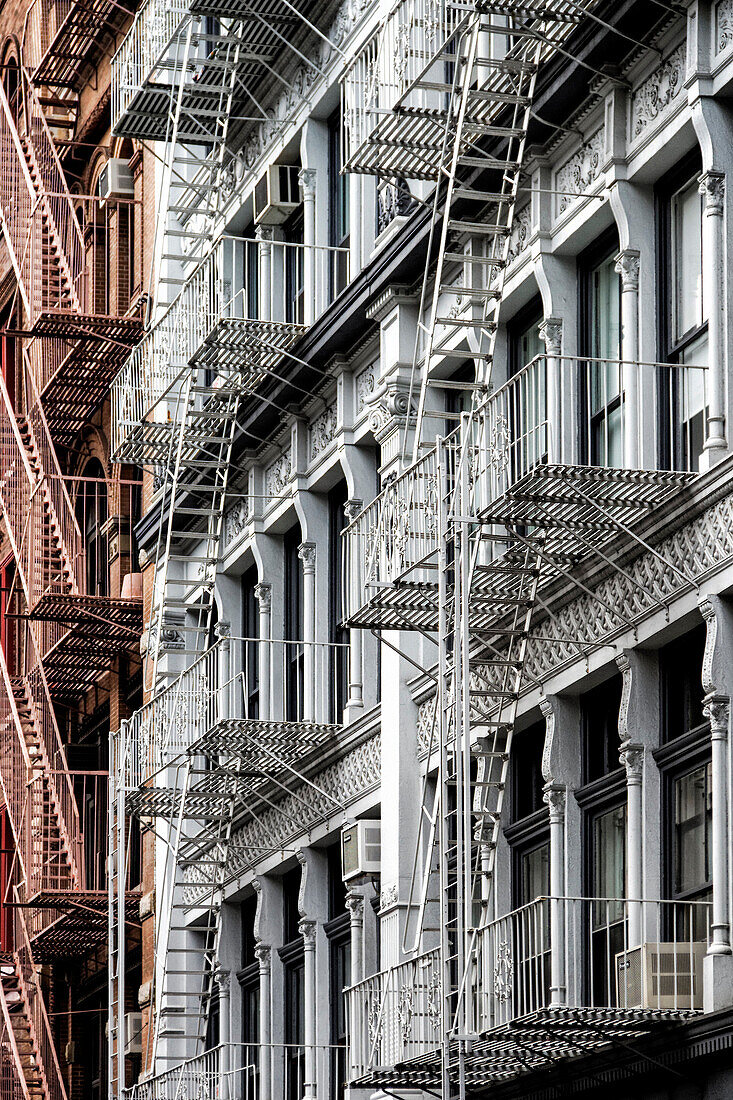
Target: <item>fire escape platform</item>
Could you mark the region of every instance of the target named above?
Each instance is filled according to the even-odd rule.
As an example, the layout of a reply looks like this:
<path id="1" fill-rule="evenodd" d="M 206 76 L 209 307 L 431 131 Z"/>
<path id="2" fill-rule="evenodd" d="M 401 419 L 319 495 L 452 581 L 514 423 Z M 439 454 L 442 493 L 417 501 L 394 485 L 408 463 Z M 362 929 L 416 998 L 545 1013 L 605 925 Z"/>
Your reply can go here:
<path id="1" fill-rule="evenodd" d="M 127 351 L 141 339 L 144 328 L 143 321 L 137 317 L 78 313 L 68 310 L 42 311 L 38 316 L 29 335 L 44 336 L 65 339 L 93 339 L 110 342 L 114 344 L 122 343 Z"/>
<path id="2" fill-rule="evenodd" d="M 74 0 L 48 48 L 30 77 L 37 86 L 67 87 L 79 90 L 85 71 L 113 47 L 127 17 L 127 12 L 112 0 Z"/>
<path id="3" fill-rule="evenodd" d="M 243 391 L 250 392 L 265 378 L 281 357 L 307 330 L 307 326 L 295 323 L 237 318 L 222 318 L 217 321 L 196 352 L 191 361 L 193 365 L 206 367 L 216 372 L 236 375 Z"/>
<path id="4" fill-rule="evenodd" d="M 107 942 L 109 911 L 109 895 L 107 890 L 87 891 L 83 890 L 72 892 L 66 891 L 46 890 L 33 896 L 23 903 L 23 907 L 33 910 L 56 910 L 56 917 L 32 938 L 34 960 L 41 964 L 85 957 L 94 948 L 103 946 Z M 139 924 L 139 913 L 140 891 L 128 890 L 125 899 L 126 923 Z"/>
<path id="5" fill-rule="evenodd" d="M 574 1059 L 609 1051 L 617 1058 L 616 1045 L 639 1041 L 700 1015 L 697 1010 L 589 1007 L 585 1008 L 546 1008 L 497 1027 L 475 1039 L 465 1058 L 466 1092 L 477 1095 L 519 1077 Z M 377 1067 L 368 1074 L 350 1083 L 352 1088 L 420 1088 L 439 1091 L 441 1085 L 441 1051 L 437 1049 L 391 1067 Z M 452 1043 L 452 1061 L 457 1083 L 458 1053 Z"/>
<path id="6" fill-rule="evenodd" d="M 698 475 L 666 471 L 637 471 L 593 466 L 539 465 L 472 517 L 475 524 L 502 526 L 518 532 L 530 543 L 538 539 L 543 554 L 542 575 L 544 581 L 559 570 L 568 572 L 590 556 L 593 546 L 600 547 L 625 529 L 631 529 L 667 499 L 690 486 Z M 349 617 L 348 625 L 358 628 L 438 631 L 438 586 L 427 555 L 414 570 L 395 582 L 366 583 L 370 598 Z M 471 603 L 472 630 L 480 635 L 500 625 L 517 606 L 522 573 L 523 542 L 509 542 L 505 553 L 490 560 L 475 579 Z M 392 533 L 395 543 L 401 539 L 402 531 Z"/>
<path id="7" fill-rule="evenodd" d="M 34 606 L 29 615 L 30 619 L 55 621 L 79 627 L 108 630 L 114 635 L 122 630 L 127 632 L 127 648 L 131 643 L 131 633 L 135 632 L 138 636 L 142 631 L 142 599 L 122 599 L 110 597 L 78 594 L 62 594 L 50 593 L 43 596 Z M 108 642 L 114 640 L 108 636 Z"/>
<path id="8" fill-rule="evenodd" d="M 172 97 L 176 92 L 172 85 L 151 82 L 136 90 L 115 126 L 115 135 L 143 140 L 165 142 L 167 138 Z M 221 75 L 218 69 L 208 80 L 210 91 L 197 88 L 195 78 L 189 76 L 181 98 L 181 108 L 178 135 L 180 141 L 192 143 L 205 143 L 211 141 L 211 133 L 221 112 L 221 89 L 215 86 L 221 82 Z M 206 83 L 208 78 L 204 75 L 202 83 Z M 199 71 L 205 74 L 205 67 Z"/>
<path id="9" fill-rule="evenodd" d="M 57 699 L 77 699 L 103 674 L 108 671 L 116 658 L 137 648 L 142 627 L 142 601 L 107 601 L 103 598 L 78 596 L 48 598 L 64 606 L 57 609 L 64 612 L 63 622 L 71 621 L 71 627 L 44 656 L 43 661 L 51 694 Z M 91 611 L 97 599 L 110 604 L 117 602 L 131 605 L 124 613 L 126 620 L 103 617 L 107 608 L 101 608 L 99 616 Z M 39 617 L 35 608 L 33 617 Z"/>

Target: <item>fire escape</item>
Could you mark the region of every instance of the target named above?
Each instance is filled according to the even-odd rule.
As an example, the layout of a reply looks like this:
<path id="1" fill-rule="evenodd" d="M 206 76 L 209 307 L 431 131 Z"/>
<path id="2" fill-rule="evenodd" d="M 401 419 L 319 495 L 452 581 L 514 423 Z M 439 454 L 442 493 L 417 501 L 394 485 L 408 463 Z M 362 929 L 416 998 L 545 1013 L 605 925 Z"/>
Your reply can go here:
<path id="1" fill-rule="evenodd" d="M 120 1096 L 125 1082 L 124 974 L 127 841 L 130 818 L 140 819 L 162 843 L 155 873 L 162 890 L 155 922 L 156 967 L 150 1017 L 144 1028 L 144 1064 L 154 1077 L 133 1090 L 134 1097 L 178 1096 L 191 1072 L 203 1089 L 228 1078 L 226 1045 L 214 1053 L 205 1050 L 218 958 L 222 901 L 234 828 L 290 796 L 302 799 L 316 786 L 306 776 L 308 763 L 337 736 L 339 724 L 331 719 L 327 681 L 333 658 L 326 645 L 223 638 L 211 647 L 212 610 L 232 452 L 240 411 L 273 405 L 271 394 L 295 370 L 308 369 L 297 356 L 297 341 L 330 303 L 336 270 L 347 271 L 347 251 L 234 236 L 220 231 L 245 129 L 267 118 L 260 96 L 274 69 L 284 72 L 292 59 L 320 55 L 329 6 L 275 1 L 264 16 L 252 4 L 225 6 L 214 0 L 193 5 L 147 0 L 113 61 L 113 116 L 116 133 L 157 142 L 164 151 L 148 330 L 112 384 L 113 457 L 151 469 L 160 503 L 152 603 L 146 634 L 145 686 L 152 698 L 116 735 L 109 848 L 113 877 L 110 906 L 110 1080 Z M 255 667 L 260 690 L 256 714 L 249 703 Z M 296 680 L 283 687 L 287 666 Z"/>
<path id="2" fill-rule="evenodd" d="M 461 1098 L 533 1068 L 637 1038 L 700 1006 L 689 991 L 696 945 L 688 923 L 675 949 L 687 960 L 688 992 L 640 1005 L 622 984 L 605 996 L 582 985 L 585 946 L 580 928 L 596 927 L 600 906 L 591 899 L 547 898 L 518 913 L 495 919 L 494 865 L 520 694 L 528 683 L 527 648 L 552 616 L 541 594 L 553 581 L 571 581 L 589 594 L 578 574 L 593 556 L 618 569 L 603 547 L 621 533 L 642 548 L 639 526 L 656 507 L 693 480 L 681 447 L 655 470 L 634 468 L 638 433 L 633 387 L 641 366 L 667 372 L 658 390 L 659 416 L 672 390 L 679 410 L 693 375 L 704 385 L 702 368 L 678 371 L 667 366 L 542 355 L 503 382 L 493 372 L 495 339 L 537 71 L 558 44 L 565 46 L 592 3 L 479 0 L 463 5 L 407 0 L 395 6 L 346 72 L 342 82 L 346 168 L 393 181 L 420 180 L 435 183 L 430 249 L 438 256 L 423 284 L 403 470 L 343 533 L 348 576 L 344 615 L 349 626 L 382 631 L 419 632 L 436 641 L 437 683 L 428 757 L 438 774 L 433 800 L 426 769 L 424 816 L 430 831 L 417 853 L 400 962 L 350 990 L 351 1084 L 358 1088 L 422 1088 Z M 621 395 L 622 458 L 612 454 L 607 437 L 592 441 L 586 397 L 593 385 L 615 385 Z M 623 952 L 660 933 L 660 909 L 618 901 Z M 577 413 L 585 428 L 586 451 L 575 452 L 562 428 Z M 450 414 L 443 398 L 458 387 L 471 393 L 470 411 Z M 474 363 L 470 382 L 451 382 L 453 365 Z M 621 609 L 607 609 L 616 629 L 630 625 Z M 452 416 L 457 426 L 444 438 L 435 429 Z M 583 638 L 567 640 L 582 653 Z"/>
<path id="3" fill-rule="evenodd" d="M 98 689 L 119 658 L 136 650 L 142 625 L 142 602 L 130 576 L 136 569 L 132 528 L 140 489 L 135 481 L 66 473 L 64 452 L 106 397 L 110 380 L 142 332 L 142 321 L 130 307 L 129 295 L 107 278 L 107 253 L 113 236 L 122 247 L 132 229 L 133 201 L 70 194 L 62 164 L 74 134 L 79 96 L 90 68 L 109 49 L 124 14 L 117 4 L 36 1 L 27 14 L 21 60 L 13 83 L 5 73 L 0 90 L 0 214 L 5 244 L 17 281 L 8 328 L 8 369 L 0 381 L 0 494 L 6 561 L 3 647 L 0 651 L 0 788 L 11 831 L 13 851 L 2 903 L 13 913 L 0 969 L 1 1039 L 4 1083 L 13 1097 L 65 1100 L 67 1084 L 46 1007 L 53 965 L 105 950 L 107 929 L 107 883 L 98 825 L 106 806 L 107 773 L 73 768 L 63 716 L 79 711 L 89 690 Z"/>

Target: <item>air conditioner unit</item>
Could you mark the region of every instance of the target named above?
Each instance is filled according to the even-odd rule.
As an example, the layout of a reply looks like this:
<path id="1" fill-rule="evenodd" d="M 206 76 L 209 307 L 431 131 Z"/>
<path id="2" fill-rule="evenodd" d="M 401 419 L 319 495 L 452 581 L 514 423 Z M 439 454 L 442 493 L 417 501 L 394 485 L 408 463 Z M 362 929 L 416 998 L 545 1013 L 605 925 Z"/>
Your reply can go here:
<path id="1" fill-rule="evenodd" d="M 142 1012 L 138 1011 L 132 1011 L 125 1014 L 125 1054 L 142 1054 L 143 1050 L 142 1031 Z"/>
<path id="2" fill-rule="evenodd" d="M 653 942 L 616 954 L 616 986 L 617 1004 L 619 1008 L 637 1008 L 671 1010 L 676 1009 L 689 1010 L 703 1007 L 703 961 L 706 951 L 706 942 L 676 943 Z"/>
<path id="3" fill-rule="evenodd" d="M 282 224 L 301 203 L 299 176 L 300 169 L 296 166 L 275 164 L 268 167 L 266 172 L 255 185 L 254 194 L 254 219 L 256 223 L 272 225 Z"/>
<path id="4" fill-rule="evenodd" d="M 341 836 L 342 876 L 344 882 L 353 882 L 371 877 L 380 873 L 381 825 L 380 820 L 360 820 L 353 825 L 343 828 Z"/>
<path id="5" fill-rule="evenodd" d="M 100 173 L 98 184 L 100 197 L 104 199 L 117 198 L 129 198 L 134 197 L 134 182 L 132 173 L 126 160 L 121 158 L 110 158 L 103 167 Z"/>

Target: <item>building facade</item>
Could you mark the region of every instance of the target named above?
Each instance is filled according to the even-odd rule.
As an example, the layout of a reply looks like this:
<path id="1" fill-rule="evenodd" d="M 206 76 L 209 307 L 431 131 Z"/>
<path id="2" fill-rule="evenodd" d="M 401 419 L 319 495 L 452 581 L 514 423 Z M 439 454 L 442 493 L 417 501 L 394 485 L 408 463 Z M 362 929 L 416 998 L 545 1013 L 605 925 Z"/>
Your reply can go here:
<path id="1" fill-rule="evenodd" d="M 111 132 L 149 167 L 157 204 L 142 243 L 152 273 L 145 331 L 111 384 L 110 455 L 117 471 L 141 470 L 143 511 L 134 531 L 144 603 L 139 704 L 110 717 L 108 1088 L 111 1096 L 150 1100 L 187 1096 L 295 1100 L 413 1094 L 549 1097 L 571 1095 L 725 1096 L 733 1085 L 733 990 L 729 700 L 733 675 L 732 554 L 728 470 L 732 394 L 729 256 L 733 11 L 727 0 L 452 4 L 437 0 L 242 3 L 145 1 L 111 59 Z"/>
<path id="2" fill-rule="evenodd" d="M 142 626 L 142 595 L 134 530 L 143 509 L 140 471 L 110 462 L 110 382 L 143 334 L 146 306 L 143 154 L 110 132 L 110 54 L 126 32 L 133 13 L 114 3 L 37 2 L 5 4 L 0 15 L 2 51 L 0 94 L 0 216 L 3 232 L 0 284 L 1 395 L 0 408 L 1 593 L 0 908 L 0 1093 L 13 1100 L 71 1100 L 107 1096 L 108 881 L 107 870 L 109 731 L 143 702 L 139 642 Z M 140 972 L 140 925 L 134 891 L 129 894 L 128 966 Z M 132 852 L 128 883 L 133 888 L 139 879 L 139 856 Z"/>

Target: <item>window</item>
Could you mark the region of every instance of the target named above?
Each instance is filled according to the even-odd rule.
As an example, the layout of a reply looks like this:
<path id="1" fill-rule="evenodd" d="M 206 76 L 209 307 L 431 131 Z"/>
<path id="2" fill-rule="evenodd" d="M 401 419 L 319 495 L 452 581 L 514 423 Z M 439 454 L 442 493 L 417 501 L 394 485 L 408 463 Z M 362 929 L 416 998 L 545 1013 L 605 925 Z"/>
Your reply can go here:
<path id="1" fill-rule="evenodd" d="M 592 815 L 590 822 L 591 852 L 591 898 L 589 916 L 591 943 L 591 975 L 593 1003 L 613 1005 L 615 996 L 614 964 L 617 953 L 624 949 L 626 936 L 623 899 L 625 894 L 626 804 L 622 803 Z"/>
<path id="2" fill-rule="evenodd" d="M 284 680 L 286 699 L 286 719 L 296 721 L 302 713 L 303 679 L 303 582 L 302 563 L 298 556 L 298 549 L 302 540 L 300 528 L 296 527 L 286 534 L 284 541 L 285 575 L 285 591 L 284 638 L 287 643 L 284 647 Z"/>
<path id="3" fill-rule="evenodd" d="M 329 119 L 329 243 L 333 248 L 348 249 L 350 241 L 350 207 L 349 176 L 341 173 L 341 114 L 339 110 Z M 333 261 L 330 274 L 330 293 L 333 298 L 346 286 L 348 273 L 348 257 L 346 252 L 336 254 Z"/>
<path id="4" fill-rule="evenodd" d="M 242 1062 L 247 1088 L 256 1094 L 259 1071 L 259 965 L 255 955 L 254 923 L 257 905 L 256 898 L 250 896 L 241 906 L 242 954 L 242 968 L 237 975 L 242 991 L 242 1040 L 244 1047 Z"/>
<path id="5" fill-rule="evenodd" d="M 526 730 L 515 735 L 512 750 L 512 816 L 515 821 L 528 816 L 543 808 L 543 780 L 541 767 L 546 728 L 545 722 L 541 721 L 534 724 Z"/>
<path id="6" fill-rule="evenodd" d="M 583 741 L 583 783 L 593 782 L 620 769 L 619 753 L 618 720 L 622 687 L 622 676 L 617 674 L 583 696 L 581 702 Z"/>
<path id="7" fill-rule="evenodd" d="M 547 423 L 546 368 L 544 359 L 538 359 L 545 350 L 539 334 L 539 325 L 543 317 L 541 300 L 535 299 L 513 320 L 508 329 L 509 347 L 509 369 L 512 376 L 520 375 L 507 393 L 505 415 L 510 422 L 513 445 L 512 465 L 515 478 L 521 476 L 538 463 L 546 460 L 548 449 Z M 537 360 L 531 367 L 527 365 Z"/>
<path id="8" fill-rule="evenodd" d="M 259 636 L 259 609 L 255 594 L 255 590 L 258 580 L 256 567 L 244 572 L 241 579 L 243 637 L 247 640 L 243 643 L 244 649 L 242 656 L 245 682 L 244 687 L 246 712 L 246 716 L 256 719 L 259 715 L 259 647 L 256 640 Z"/>
<path id="9" fill-rule="evenodd" d="M 521 854 L 520 865 L 520 904 L 524 905 L 539 897 L 546 897 L 549 893 L 549 841 L 545 841 L 540 845 Z"/>
<path id="10" fill-rule="evenodd" d="M 329 894 L 329 920 L 324 927 L 329 944 L 330 974 L 330 1029 L 331 1057 L 331 1100 L 343 1100 L 347 1074 L 346 1061 L 347 1028 L 346 1015 L 346 1000 L 343 991 L 351 982 L 350 916 L 345 907 L 345 890 L 341 871 L 340 845 L 336 844 L 327 850 Z"/>
<path id="11" fill-rule="evenodd" d="M 330 697 L 329 704 L 331 722 L 341 722 L 348 691 L 349 632 L 341 626 L 341 597 L 343 578 L 343 558 L 341 532 L 346 525 L 345 503 L 347 498 L 347 485 L 343 480 L 331 492 L 328 497 L 329 517 L 329 641 L 340 647 L 330 652 Z"/>
<path id="12" fill-rule="evenodd" d="M 702 710 L 702 663 L 706 637 L 705 625 L 701 625 L 662 648 L 659 655 L 662 723 L 660 733 L 661 742 L 666 743 L 704 725 L 705 719 Z"/>
<path id="13" fill-rule="evenodd" d="M 284 945 L 279 951 L 283 967 L 284 1018 L 285 1047 L 284 1056 L 285 1100 L 302 1100 L 304 1088 L 304 1000 L 305 996 L 304 981 L 304 955 L 303 940 L 298 928 L 299 921 L 298 900 L 301 878 L 301 868 L 296 868 L 283 875 L 283 925 Z"/>
<path id="14" fill-rule="evenodd" d="M 108 596 L 108 558 L 107 537 L 104 532 L 107 518 L 107 488 L 102 465 L 97 459 L 92 459 L 84 468 L 84 480 L 80 481 L 76 504 L 76 517 L 85 540 L 85 568 L 86 594 L 96 596 Z"/>
<path id="15" fill-rule="evenodd" d="M 581 372 L 581 438 L 587 459 L 592 465 L 617 466 L 623 465 L 623 400 L 620 363 L 620 278 L 615 269 L 615 255 L 619 246 L 615 236 L 607 236 L 580 260 L 580 286 L 582 299 L 580 339 L 582 354 L 589 356 Z"/>
<path id="16" fill-rule="evenodd" d="M 673 886 L 675 898 L 695 898 L 706 900 L 712 896 L 711 852 L 712 803 L 711 788 L 711 764 L 707 762 L 674 780 L 673 859 Z"/>
<path id="17" fill-rule="evenodd" d="M 706 366 L 708 359 L 707 307 L 703 275 L 703 199 L 698 190 L 700 159 L 697 154 L 680 164 L 660 183 L 657 194 L 659 267 L 661 271 L 659 303 L 661 358 L 672 363 Z M 665 371 L 660 367 L 661 410 L 664 420 L 661 426 L 663 457 L 676 468 L 697 470 L 705 437 L 707 412 L 704 371 Z"/>
<path id="18" fill-rule="evenodd" d="M 285 322 L 292 324 L 303 324 L 305 317 L 304 313 L 305 297 L 304 266 L 304 222 L 302 205 L 293 213 L 283 227 L 285 240 L 292 247 L 285 247 Z"/>

